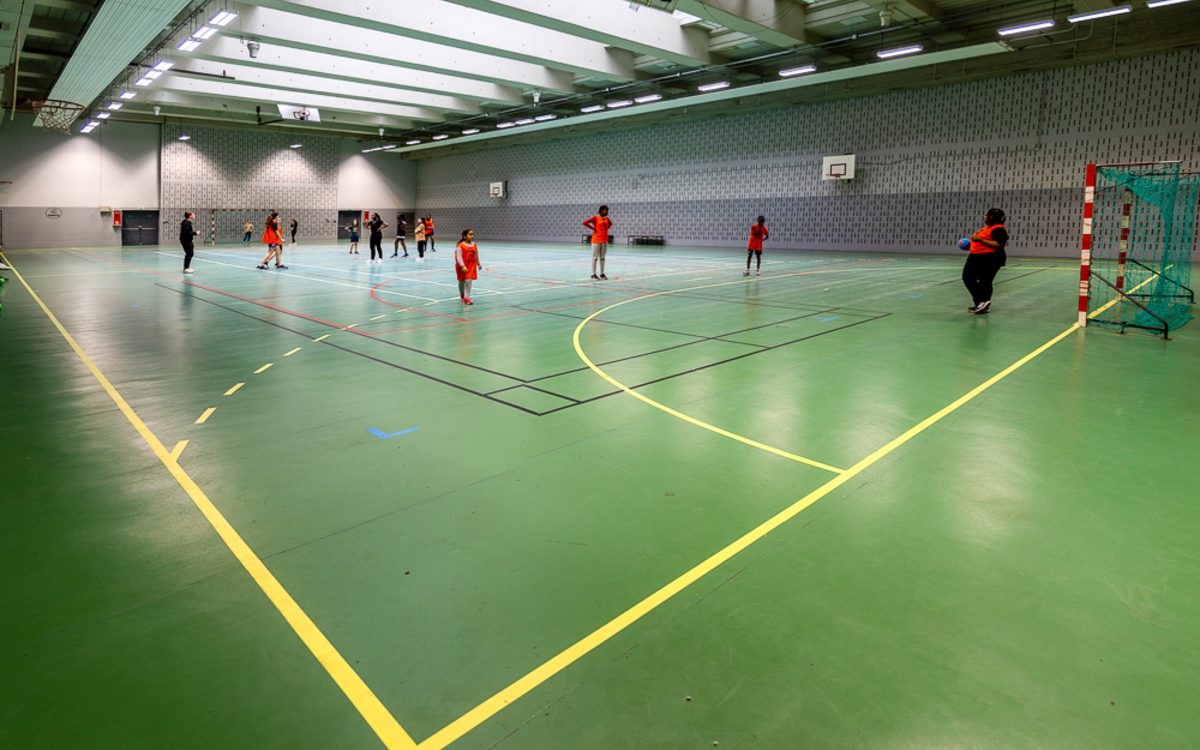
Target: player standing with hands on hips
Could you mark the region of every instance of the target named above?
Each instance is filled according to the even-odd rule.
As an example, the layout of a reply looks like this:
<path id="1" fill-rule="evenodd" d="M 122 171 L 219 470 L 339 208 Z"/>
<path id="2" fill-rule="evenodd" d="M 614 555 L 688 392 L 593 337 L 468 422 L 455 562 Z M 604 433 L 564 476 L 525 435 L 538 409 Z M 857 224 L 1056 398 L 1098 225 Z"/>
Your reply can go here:
<path id="1" fill-rule="evenodd" d="M 605 262 L 607 249 L 609 241 L 609 231 L 613 223 L 608 217 L 609 207 L 603 204 L 599 209 L 598 214 L 583 222 L 583 226 L 592 230 L 591 246 L 592 250 L 592 271 L 591 280 L 607 280 L 605 273 Z M 597 276 L 597 261 L 599 261 L 599 276 Z"/>
<path id="2" fill-rule="evenodd" d="M 765 216 L 760 215 L 757 220 L 757 224 L 752 226 L 748 247 L 748 252 L 744 276 L 749 276 L 751 260 L 752 256 L 757 256 L 756 275 L 761 275 L 761 265 L 762 245 L 763 241 L 769 237 L 769 232 L 765 226 Z"/>
<path id="3" fill-rule="evenodd" d="M 962 274 L 962 279 L 973 299 L 973 304 L 967 311 L 978 315 L 990 312 L 993 289 L 993 281 L 1000 268 L 1006 264 L 1005 247 L 1009 238 L 1006 229 L 1003 225 L 1005 214 L 1003 210 L 996 208 L 990 208 L 985 217 L 985 226 L 971 236 L 969 240 L 961 240 L 959 245 L 969 252 Z"/>
<path id="4" fill-rule="evenodd" d="M 477 246 L 474 240 L 474 232 L 469 229 L 463 231 L 461 240 L 456 249 L 455 256 L 455 271 L 458 279 L 461 299 L 467 305 L 473 305 L 470 295 L 472 283 L 477 277 L 478 269 L 480 264 Z"/>

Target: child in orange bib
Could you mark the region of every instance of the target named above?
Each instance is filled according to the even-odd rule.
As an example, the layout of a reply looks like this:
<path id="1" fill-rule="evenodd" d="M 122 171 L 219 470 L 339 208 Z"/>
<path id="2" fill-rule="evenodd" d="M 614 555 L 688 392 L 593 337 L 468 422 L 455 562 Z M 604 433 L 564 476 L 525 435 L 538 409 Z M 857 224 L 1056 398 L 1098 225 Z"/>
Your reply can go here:
<path id="1" fill-rule="evenodd" d="M 455 258 L 455 268 L 460 290 L 460 296 L 463 302 L 468 305 L 473 305 L 470 295 L 472 283 L 477 277 L 479 265 L 479 257 L 477 245 L 474 241 L 474 231 L 469 229 L 463 231 L 461 240 L 456 249 Z"/>

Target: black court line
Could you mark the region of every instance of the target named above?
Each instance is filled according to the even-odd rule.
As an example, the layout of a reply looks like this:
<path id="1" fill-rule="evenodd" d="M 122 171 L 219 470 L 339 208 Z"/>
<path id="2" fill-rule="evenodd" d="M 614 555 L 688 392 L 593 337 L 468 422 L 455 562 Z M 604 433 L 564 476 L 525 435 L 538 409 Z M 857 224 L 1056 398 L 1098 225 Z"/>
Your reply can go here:
<path id="1" fill-rule="evenodd" d="M 511 407 L 535 416 L 542 416 L 542 413 L 499 399 L 492 398 L 490 395 L 423 372 L 372 356 L 329 341 L 324 340 L 319 343 L 362 358 L 374 362 L 430 380 L 491 401 Z M 156 283 L 162 288 L 236 314 L 306 338 L 312 342 L 312 333 L 296 330 L 280 324 L 179 289 L 175 289 Z M 564 396 L 564 400 L 575 400 Z"/>
<path id="2" fill-rule="evenodd" d="M 892 314 L 886 313 L 876 318 L 861 320 L 787 342 L 782 343 L 763 350 L 749 352 L 727 359 L 707 364 L 678 373 L 673 374 L 628 387 L 633 390 L 687 375 L 748 357 L 762 354 L 769 351 L 798 343 L 885 318 Z M 538 416 L 543 416 L 619 394 L 622 390 L 615 391 L 542 413 Z"/>

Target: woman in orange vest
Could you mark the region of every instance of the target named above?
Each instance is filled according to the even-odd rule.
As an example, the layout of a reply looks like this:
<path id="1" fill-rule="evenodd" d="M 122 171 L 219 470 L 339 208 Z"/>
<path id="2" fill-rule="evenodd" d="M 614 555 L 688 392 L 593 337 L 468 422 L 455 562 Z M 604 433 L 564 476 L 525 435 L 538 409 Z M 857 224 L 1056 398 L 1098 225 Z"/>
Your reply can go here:
<path id="1" fill-rule="evenodd" d="M 463 302 L 468 305 L 473 305 L 470 295 L 472 282 L 476 278 L 479 266 L 479 256 L 477 246 L 474 241 L 474 232 L 468 229 L 463 231 L 462 238 L 456 249 L 455 258 L 455 269 L 459 284 L 460 296 Z"/>
<path id="2" fill-rule="evenodd" d="M 276 269 L 288 269 L 282 262 L 282 239 L 279 215 L 273 210 L 266 220 L 262 242 L 268 245 L 268 253 L 257 267 L 260 271 L 268 269 L 268 263 L 274 256 Z"/>
<path id="3" fill-rule="evenodd" d="M 993 208 L 986 213 L 984 227 L 970 237 L 969 254 L 963 269 L 962 277 L 964 284 L 973 297 L 973 304 L 967 311 L 978 315 L 990 312 L 993 289 L 993 281 L 1000 268 L 1006 264 L 1005 247 L 1009 238 L 1007 231 L 1003 225 L 1005 214 L 1001 209 Z"/>
<path id="4" fill-rule="evenodd" d="M 599 209 L 598 214 L 584 221 L 583 225 L 593 231 L 591 240 L 592 254 L 592 280 L 608 280 L 604 272 L 606 255 L 609 239 L 609 231 L 614 223 L 608 217 L 609 209 L 607 205 L 602 205 Z M 599 264 L 599 277 L 596 273 L 597 260 Z"/>
<path id="5" fill-rule="evenodd" d="M 753 256 L 757 255 L 757 260 L 756 275 L 761 275 L 761 258 L 762 254 L 763 240 L 769 238 L 769 232 L 765 226 L 765 216 L 759 215 L 757 224 L 752 225 L 750 237 L 748 245 L 748 252 L 744 276 L 749 276 L 751 260 Z"/>

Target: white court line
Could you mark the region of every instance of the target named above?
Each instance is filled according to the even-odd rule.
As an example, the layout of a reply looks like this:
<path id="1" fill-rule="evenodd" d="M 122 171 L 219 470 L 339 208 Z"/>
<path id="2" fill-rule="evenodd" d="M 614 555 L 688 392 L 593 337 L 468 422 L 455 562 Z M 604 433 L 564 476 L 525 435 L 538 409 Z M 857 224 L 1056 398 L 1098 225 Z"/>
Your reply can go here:
<path id="1" fill-rule="evenodd" d="M 289 278 L 342 286 L 368 292 L 372 291 L 372 287 L 353 284 L 295 274 L 281 274 Z M 245 271 L 253 270 L 257 271 L 259 269 L 249 269 L 244 266 L 220 262 L 203 258 L 197 255 L 192 260 L 229 267 Z M 407 294 L 401 292 L 386 290 L 378 290 L 385 294 L 429 301 L 436 301 L 432 298 Z M 178 254 L 159 251 L 158 254 L 174 257 Z M 268 272 L 279 275 L 274 270 Z"/>
<path id="2" fill-rule="evenodd" d="M 306 268 L 350 275 L 356 278 L 362 278 L 362 274 L 352 270 L 340 269 L 317 266 L 305 263 L 292 263 L 297 268 Z M 415 283 L 424 283 L 441 286 L 455 287 L 456 284 L 435 281 L 424 279 L 413 279 L 412 277 L 390 274 L 394 278 L 401 279 Z M 209 252 L 208 255 L 214 255 L 219 257 L 236 258 L 242 257 Z M 429 270 L 441 271 L 445 273 L 449 273 L 449 269 L 431 269 Z M 369 269 L 362 269 L 365 271 Z"/>

